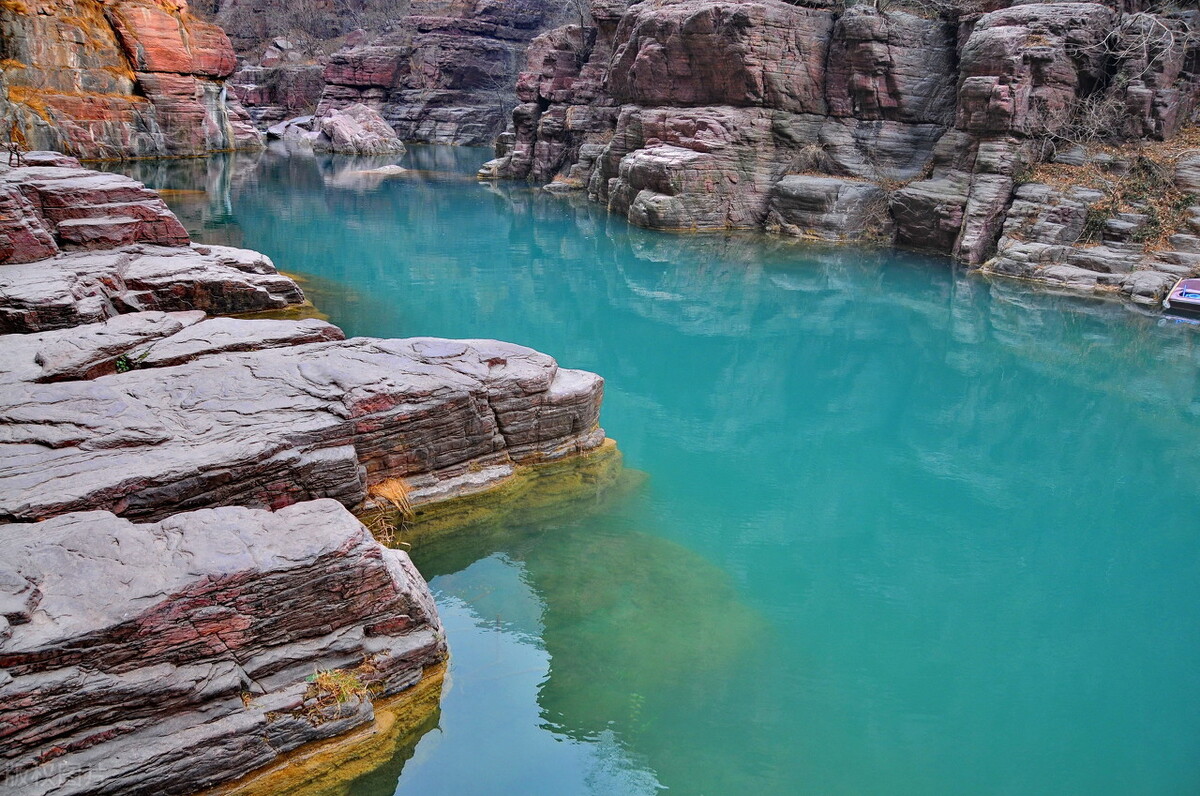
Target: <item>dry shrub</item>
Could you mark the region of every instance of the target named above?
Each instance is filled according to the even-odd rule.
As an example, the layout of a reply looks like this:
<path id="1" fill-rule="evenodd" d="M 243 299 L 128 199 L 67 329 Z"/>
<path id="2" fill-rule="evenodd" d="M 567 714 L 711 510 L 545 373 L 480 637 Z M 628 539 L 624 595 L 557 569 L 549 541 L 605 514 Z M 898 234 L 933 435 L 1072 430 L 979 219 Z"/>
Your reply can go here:
<path id="1" fill-rule="evenodd" d="M 411 516 L 413 512 L 410 496 L 410 490 L 406 482 L 400 478 L 391 478 L 368 488 L 368 495 L 385 501 L 406 517 Z"/>

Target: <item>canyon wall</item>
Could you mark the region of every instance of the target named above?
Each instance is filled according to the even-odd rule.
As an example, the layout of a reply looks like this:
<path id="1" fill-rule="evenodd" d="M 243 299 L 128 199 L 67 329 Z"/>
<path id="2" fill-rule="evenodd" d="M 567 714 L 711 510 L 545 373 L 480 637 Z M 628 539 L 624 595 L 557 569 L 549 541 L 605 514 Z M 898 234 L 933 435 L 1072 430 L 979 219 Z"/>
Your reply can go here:
<path id="1" fill-rule="evenodd" d="M 520 103 L 481 178 L 531 179 L 557 191 L 577 190 L 640 226 L 663 229 L 762 228 L 794 236 L 826 240 L 873 239 L 952 256 L 970 265 L 1074 286 L 1115 288 L 1142 300 L 1155 300 L 1172 278 L 1192 272 L 1199 243 L 1189 219 L 1200 215 L 1185 176 L 1175 180 L 1175 152 L 1143 153 L 1143 145 L 1174 140 L 1189 122 L 1200 95 L 1200 12 L 1151 12 L 1147 3 L 903 3 L 850 5 L 828 2 L 653 0 L 632 4 L 603 0 L 593 3 L 590 25 L 558 28 L 532 41 L 517 87 Z M 1120 180 L 1150 170 L 1176 206 L 1172 218 Z M 1044 185 L 1036 167 L 1051 161 L 1062 169 Z M 1114 153 L 1097 151 L 1102 143 L 1121 145 Z"/>
<path id="2" fill-rule="evenodd" d="M 245 62 L 230 83 L 259 126 L 266 127 L 295 116 L 364 104 L 380 112 L 406 141 L 476 145 L 489 144 L 504 127 L 515 97 L 511 89 L 524 62 L 524 47 L 536 34 L 573 16 L 572 5 L 543 0 L 454 0 L 450 1 L 422 0 L 389 4 L 370 0 L 345 10 L 318 6 L 301 15 L 293 4 L 270 0 L 226 0 L 210 3 L 210 16 L 227 29 Z"/>
<path id="3" fill-rule="evenodd" d="M 235 98 L 226 90 L 225 81 L 237 64 L 229 40 L 220 28 L 189 13 L 186 0 L 13 0 L 0 4 L 0 79 L 3 83 L 0 104 L 7 141 L 27 149 L 51 149 L 84 158 L 199 155 L 210 151 L 257 147 L 262 139 Z"/>

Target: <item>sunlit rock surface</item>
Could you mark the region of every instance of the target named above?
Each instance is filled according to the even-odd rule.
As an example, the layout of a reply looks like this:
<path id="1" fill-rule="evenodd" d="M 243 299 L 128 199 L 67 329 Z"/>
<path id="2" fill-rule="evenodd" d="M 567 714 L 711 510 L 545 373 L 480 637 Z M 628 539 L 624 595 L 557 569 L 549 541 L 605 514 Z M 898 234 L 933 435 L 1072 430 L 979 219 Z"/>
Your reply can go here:
<path id="1" fill-rule="evenodd" d="M 164 0 L 41 0 L 34 2 L 17 1 L 0 6 L 0 26 L 6 46 L 2 69 L 7 95 L 0 98 L 0 108 L 15 121 L 14 141 L 31 149 L 53 149 L 88 158 L 120 158 L 134 156 L 195 155 L 211 151 L 259 146 L 261 138 L 239 102 L 227 92 L 224 82 L 237 65 L 229 40 L 220 28 L 189 13 L 187 3 Z"/>
<path id="2" fill-rule="evenodd" d="M 555 458 L 599 446 L 604 436 L 597 424 L 603 381 L 593 374 L 559 368 L 552 358 L 526 348 L 494 341 L 398 340 L 360 339 L 199 356 L 182 366 L 141 368 L 159 346 L 173 344 L 169 337 L 142 356 L 135 344 L 126 356 L 138 369 L 90 380 L 45 384 L 23 382 L 6 385 L 1 403 L 0 517 L 29 520 L 84 508 L 105 508 L 126 516 L 159 518 L 180 509 L 233 504 L 268 508 L 320 497 L 332 497 L 352 506 L 364 500 L 367 485 L 402 476 L 420 490 L 477 489 L 510 475 L 515 463 Z M 202 323 L 183 332 L 195 343 Z"/>

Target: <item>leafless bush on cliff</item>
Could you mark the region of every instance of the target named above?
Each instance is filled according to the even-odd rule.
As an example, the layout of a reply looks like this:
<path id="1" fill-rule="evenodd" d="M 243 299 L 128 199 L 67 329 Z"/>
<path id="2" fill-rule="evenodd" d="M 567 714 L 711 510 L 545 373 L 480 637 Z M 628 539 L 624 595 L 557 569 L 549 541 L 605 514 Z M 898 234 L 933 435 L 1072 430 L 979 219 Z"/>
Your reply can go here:
<path id="1" fill-rule="evenodd" d="M 15 121 L 10 121 L 8 125 L 7 142 L 4 146 L 7 151 L 8 166 L 15 167 L 23 165 L 23 156 L 29 149 L 24 135 Z"/>
<path id="2" fill-rule="evenodd" d="M 1049 137 L 1057 144 L 1092 146 L 1105 143 L 1115 143 L 1140 135 L 1141 130 L 1131 129 L 1133 120 L 1128 103 L 1129 89 L 1153 82 L 1155 75 L 1163 73 L 1171 61 L 1181 61 L 1200 48 L 1200 33 L 1185 19 L 1159 16 L 1144 12 L 1123 15 L 1119 24 L 1101 40 L 1090 45 L 1071 47 L 1068 52 L 1077 62 L 1090 61 L 1104 70 L 1108 78 L 1090 92 L 1076 99 L 1065 124 Z"/>
<path id="3" fill-rule="evenodd" d="M 834 6 L 839 10 L 857 6 L 867 6 L 881 12 L 892 10 L 900 10 L 920 16 L 929 17 L 939 17 L 953 20 L 983 13 L 996 7 L 997 3 L 990 0 L 844 0 Z"/>
<path id="4" fill-rule="evenodd" d="M 1195 30 L 1183 20 L 1166 18 L 1150 13 L 1137 13 L 1123 16 L 1119 25 L 1106 36 L 1104 40 L 1091 49 L 1099 49 L 1101 54 L 1119 70 L 1118 78 L 1130 83 L 1142 80 L 1161 69 L 1169 59 L 1180 58 L 1191 48 L 1196 47 L 1200 40 Z"/>
<path id="5" fill-rule="evenodd" d="M 1123 91 L 1109 90 L 1075 100 L 1066 124 L 1059 130 L 1050 136 L 1051 142 L 1061 149 L 1063 145 L 1088 147 L 1122 140 L 1128 121 L 1128 110 Z"/>
<path id="6" fill-rule="evenodd" d="M 800 147 L 792 157 L 787 170 L 788 174 L 800 174 L 809 173 L 832 174 L 836 167 L 836 163 L 823 144 L 813 142 Z"/>
<path id="7" fill-rule="evenodd" d="M 515 77 L 506 74 L 490 75 L 482 79 L 479 84 L 472 92 L 479 105 L 498 110 L 502 118 L 507 119 L 507 115 L 518 103 L 518 98 L 516 92 Z"/>

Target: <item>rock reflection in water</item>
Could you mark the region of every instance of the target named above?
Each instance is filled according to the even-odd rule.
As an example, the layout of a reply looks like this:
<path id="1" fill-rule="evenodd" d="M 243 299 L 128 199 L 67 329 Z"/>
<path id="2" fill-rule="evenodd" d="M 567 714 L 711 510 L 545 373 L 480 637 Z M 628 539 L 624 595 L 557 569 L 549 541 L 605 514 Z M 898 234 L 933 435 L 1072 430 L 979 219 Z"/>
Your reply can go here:
<path id="1" fill-rule="evenodd" d="M 417 747 L 400 783 L 399 793 L 474 793 L 482 770 L 498 791 L 527 791 L 531 783 L 542 793 L 653 793 L 659 786 L 653 767 L 661 761 L 645 759 L 638 751 L 645 736 L 665 730 L 654 721 L 683 693 L 710 692 L 739 675 L 745 661 L 756 656 L 767 629 L 762 620 L 740 602 L 726 576 L 709 561 L 687 549 L 638 529 L 647 516 L 642 494 L 626 492 L 581 519 L 571 505 L 561 505 L 556 522 L 541 508 L 534 523 L 517 512 L 499 525 L 449 537 L 413 552 L 420 568 L 431 580 L 452 645 L 451 689 L 444 700 L 442 727 Z M 441 765 L 421 766 L 421 760 L 442 761 L 461 757 L 473 759 L 470 770 L 452 771 Z M 380 789 L 356 788 L 353 793 L 385 793 Z M 712 765 L 716 762 L 694 759 L 693 765 Z"/>

